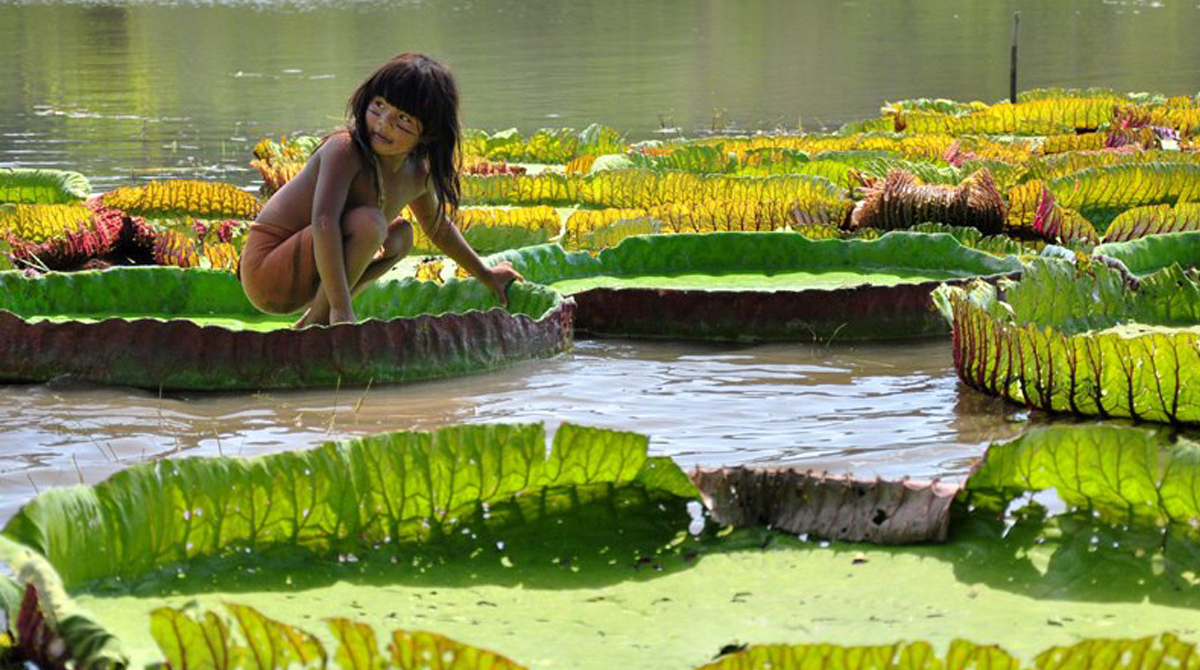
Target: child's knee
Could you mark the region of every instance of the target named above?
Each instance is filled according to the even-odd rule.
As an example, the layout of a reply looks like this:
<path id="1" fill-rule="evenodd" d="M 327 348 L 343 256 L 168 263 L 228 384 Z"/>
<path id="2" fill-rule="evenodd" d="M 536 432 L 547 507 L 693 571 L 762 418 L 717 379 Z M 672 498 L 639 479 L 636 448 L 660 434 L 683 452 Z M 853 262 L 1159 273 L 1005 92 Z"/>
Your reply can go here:
<path id="1" fill-rule="evenodd" d="M 382 244 L 388 233 L 388 227 L 380 210 L 374 207 L 366 206 L 360 206 L 346 211 L 343 215 L 342 226 L 345 237 L 349 239 L 361 239 L 363 242 L 377 247 Z"/>
<path id="2" fill-rule="evenodd" d="M 398 259 L 407 255 L 412 248 L 414 232 L 412 226 L 407 220 L 399 219 L 389 226 L 387 234 L 383 244 L 383 256 Z"/>

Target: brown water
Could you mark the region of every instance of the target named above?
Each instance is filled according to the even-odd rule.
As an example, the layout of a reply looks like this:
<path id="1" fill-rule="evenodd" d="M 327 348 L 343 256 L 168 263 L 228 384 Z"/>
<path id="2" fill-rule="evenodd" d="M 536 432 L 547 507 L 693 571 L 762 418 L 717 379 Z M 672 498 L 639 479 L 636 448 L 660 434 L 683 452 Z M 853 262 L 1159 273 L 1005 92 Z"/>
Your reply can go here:
<path id="1" fill-rule="evenodd" d="M 252 455 L 313 446 L 326 440 L 387 430 L 426 429 L 457 422 L 545 422 L 550 429 L 565 421 L 648 433 L 653 453 L 674 456 L 682 465 L 795 464 L 820 470 L 868 475 L 929 477 L 961 475 L 989 441 L 1012 438 L 1023 429 L 1020 410 L 962 387 L 953 371 L 948 340 L 931 340 L 906 344 L 833 346 L 779 345 L 746 346 L 589 340 L 555 359 L 525 363 L 496 373 L 405 385 L 253 394 L 206 394 L 162 397 L 136 389 L 56 384 L 0 387 L 0 519 L 6 519 L 39 488 L 100 480 L 130 463 L 167 456 L 235 454 Z"/>

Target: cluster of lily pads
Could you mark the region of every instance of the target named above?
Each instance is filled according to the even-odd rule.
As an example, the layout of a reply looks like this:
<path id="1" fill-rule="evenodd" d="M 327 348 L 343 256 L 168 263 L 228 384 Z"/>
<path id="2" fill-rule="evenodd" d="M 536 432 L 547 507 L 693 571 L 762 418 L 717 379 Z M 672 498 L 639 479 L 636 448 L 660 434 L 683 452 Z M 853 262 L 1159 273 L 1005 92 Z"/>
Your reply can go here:
<path id="1" fill-rule="evenodd" d="M 865 668 L 1146 668 L 1198 665 L 1200 446 L 1161 429 L 1102 421 L 1111 417 L 1174 425 L 1200 423 L 1200 207 L 1191 202 L 1200 192 L 1200 99 L 1057 90 L 1027 92 L 1015 105 L 904 100 L 835 133 L 628 142 L 612 128 L 466 134 L 460 229 L 491 261 L 510 260 L 529 281 L 514 288 L 508 314 L 440 257 L 421 264 L 415 278 L 381 281 L 356 299 L 361 324 L 291 330 L 286 319 L 256 317 L 231 272 L 242 230 L 262 200 L 228 185 L 167 181 L 90 197 L 78 174 L 0 172 L 0 231 L 18 271 L 0 273 L 0 379 L 40 381 L 64 374 L 153 388 L 259 388 L 401 381 L 484 369 L 569 348 L 574 333 L 747 341 L 839 341 L 951 335 L 956 370 L 969 386 L 1033 408 L 1099 418 L 1092 423 L 1034 429 L 1013 443 L 992 446 L 962 484 L 865 481 L 787 470 L 712 469 L 685 474 L 671 460 L 648 457 L 646 436 L 563 425 L 549 448 L 541 426 L 464 426 L 384 435 L 255 459 L 171 459 L 136 466 L 97 486 L 52 489 L 25 506 L 0 533 L 0 552 L 18 578 L 0 584 L 19 654 L 43 667 L 120 667 L 165 661 L 171 668 L 381 668 L 660 667 L 732 669 Z M 265 196 L 297 174 L 318 140 L 295 137 L 254 147 Z M 150 242 L 182 253 L 132 254 L 130 244 Z M 157 353 L 131 344 L 149 337 L 169 344 Z"/>

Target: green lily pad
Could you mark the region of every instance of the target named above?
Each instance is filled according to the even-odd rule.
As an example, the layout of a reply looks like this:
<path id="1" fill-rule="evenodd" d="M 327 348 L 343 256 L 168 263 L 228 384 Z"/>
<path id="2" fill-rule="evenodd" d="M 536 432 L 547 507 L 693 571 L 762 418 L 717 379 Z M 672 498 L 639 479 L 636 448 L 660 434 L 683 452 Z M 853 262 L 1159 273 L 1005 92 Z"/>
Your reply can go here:
<path id="1" fill-rule="evenodd" d="M 1119 260 L 1133 273 L 1140 276 L 1148 275 L 1175 264 L 1186 267 L 1200 265 L 1200 232 L 1183 232 L 1152 235 L 1125 242 L 1106 243 L 1095 247 L 1092 254 L 1105 256 Z"/>
<path id="2" fill-rule="evenodd" d="M 1005 286 L 1003 292 L 987 284 L 968 289 L 948 287 L 937 292 L 938 303 L 954 322 L 955 365 L 961 379 L 976 389 L 1048 411 L 1177 423 L 1200 423 L 1200 365 L 1195 364 L 1200 336 L 1200 282 L 1176 265 L 1139 280 L 1098 261 L 1081 268 L 1063 260 L 1039 258 L 1028 267 L 1019 282 Z"/>
<path id="3" fill-rule="evenodd" d="M 226 272 L 162 267 L 133 267 L 30 278 L 19 272 L 0 272 L 0 379 L 11 381 L 45 381 L 65 374 L 93 381 L 155 388 L 244 389 L 376 383 L 428 378 L 491 369 L 512 361 L 552 355 L 570 347 L 572 304 L 544 287 L 522 284 L 510 287 L 508 311 L 500 309 L 495 297 L 477 281 L 451 281 L 443 285 L 407 280 L 377 282 L 355 299 L 359 324 L 291 329 L 295 317 L 264 316 L 247 301 L 235 276 Z"/>
<path id="4" fill-rule="evenodd" d="M 542 245 L 493 255 L 490 262 L 509 261 L 528 279 L 572 295 L 578 303 L 576 327 L 592 334 L 675 338 L 740 340 L 885 339 L 945 333 L 947 328 L 930 312 L 929 293 L 941 282 L 1019 271 L 1021 265 L 1012 257 L 1002 258 L 964 247 L 950 235 L 895 232 L 874 240 L 811 240 L 794 232 L 730 233 L 690 235 L 654 235 L 631 237 L 595 256 L 584 252 L 569 252 L 556 245 Z"/>
<path id="5" fill-rule="evenodd" d="M 1200 592 L 1193 571 L 1198 550 L 1185 523 L 1164 536 L 1153 516 L 1137 515 L 1125 526 L 1092 514 L 1084 498 L 1072 497 L 1073 509 L 1055 517 L 1033 500 L 1018 510 L 1012 492 L 1070 485 L 1064 469 L 1087 473 L 1082 482 L 1101 482 L 1115 462 L 1076 454 L 1118 451 L 1133 438 L 1152 456 L 1166 440 L 1142 429 L 1100 430 L 1085 426 L 1060 427 L 1002 447 L 967 484 L 973 500 L 963 500 L 947 544 L 898 547 L 822 543 L 760 528 L 689 533 L 686 506 L 696 493 L 674 463 L 647 457 L 643 436 L 566 425 L 547 451 L 540 426 L 463 426 L 430 433 L 397 433 L 252 459 L 193 458 L 138 465 L 95 487 L 53 488 L 22 509 L 4 530 L 0 553 L 22 576 L 46 587 L 48 611 L 88 624 L 83 639 L 110 656 L 128 653 L 135 667 L 187 653 L 195 634 L 225 640 L 232 656 L 254 648 L 274 654 L 287 635 L 303 663 L 336 657 L 340 663 L 379 657 L 368 643 L 395 631 L 428 630 L 532 668 L 697 667 L 743 644 L 844 646 L 855 659 L 865 645 L 894 645 L 900 640 L 922 640 L 930 654 L 958 657 L 977 646 L 955 640 L 997 644 L 1024 668 L 1086 637 L 1137 638 L 1168 632 L 1195 641 Z M 1193 446 L 1174 451 L 1159 489 L 1195 493 Z M 486 653 L 444 643 L 435 647 L 479 659 Z M 1078 490 L 1098 501 L 1115 497 L 1084 485 Z M 397 633 L 409 643 L 431 645 L 435 639 Z M 1136 486 L 1129 486 L 1130 500 L 1146 499 Z M 988 503 L 1008 499 L 1006 513 Z"/>

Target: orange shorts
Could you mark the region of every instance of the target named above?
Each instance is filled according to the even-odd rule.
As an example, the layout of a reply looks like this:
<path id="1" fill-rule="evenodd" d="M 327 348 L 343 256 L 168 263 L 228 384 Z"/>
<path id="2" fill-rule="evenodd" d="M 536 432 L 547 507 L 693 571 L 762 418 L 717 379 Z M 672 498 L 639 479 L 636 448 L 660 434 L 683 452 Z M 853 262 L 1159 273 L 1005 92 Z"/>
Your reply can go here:
<path id="1" fill-rule="evenodd" d="M 320 284 L 320 279 L 315 263 L 311 226 L 295 231 L 267 223 L 255 222 L 250 226 L 244 241 L 239 269 L 239 277 L 246 295 L 253 305 L 264 312 L 274 314 L 290 314 L 302 310 L 315 296 Z"/>

